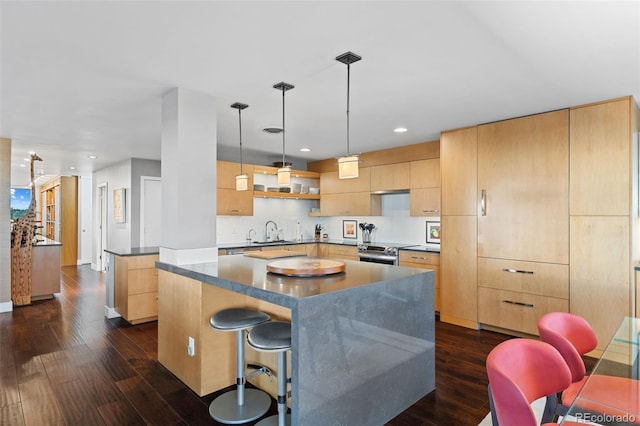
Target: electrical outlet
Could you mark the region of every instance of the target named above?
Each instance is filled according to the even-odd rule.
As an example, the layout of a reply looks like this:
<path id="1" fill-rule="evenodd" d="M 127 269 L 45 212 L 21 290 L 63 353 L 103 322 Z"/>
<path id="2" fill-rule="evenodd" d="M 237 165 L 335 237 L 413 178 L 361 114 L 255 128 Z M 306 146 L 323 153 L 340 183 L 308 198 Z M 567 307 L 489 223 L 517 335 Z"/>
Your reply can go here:
<path id="1" fill-rule="evenodd" d="M 189 336 L 188 339 L 188 341 L 187 352 L 189 356 L 194 357 L 195 355 L 195 341 L 193 337 Z"/>

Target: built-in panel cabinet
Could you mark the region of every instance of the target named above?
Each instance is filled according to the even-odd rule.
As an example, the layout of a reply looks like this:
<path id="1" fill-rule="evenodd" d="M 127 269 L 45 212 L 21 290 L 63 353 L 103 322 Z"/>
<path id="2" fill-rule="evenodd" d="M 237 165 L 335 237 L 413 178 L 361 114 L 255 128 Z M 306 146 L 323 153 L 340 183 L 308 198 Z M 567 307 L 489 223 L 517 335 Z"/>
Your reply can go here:
<path id="1" fill-rule="evenodd" d="M 574 108 L 570 109 L 570 179 L 571 183 L 570 214 L 570 225 L 571 235 L 570 248 L 571 311 L 586 318 L 594 329 L 598 338 L 597 352 L 602 351 L 624 316 L 636 315 L 633 297 L 634 266 L 640 259 L 638 252 L 637 159 L 638 154 L 634 139 L 639 131 L 638 119 L 639 109 L 632 97 L 628 97 Z"/>
<path id="2" fill-rule="evenodd" d="M 334 244 L 321 244 L 324 246 L 323 251 L 323 256 L 325 257 L 342 259 L 351 260 L 359 260 L 358 255 L 358 251 L 357 246 L 353 246 Z"/>
<path id="3" fill-rule="evenodd" d="M 322 194 L 320 205 L 321 212 L 323 216 L 374 216 L 381 215 L 381 200 L 380 196 L 373 196 L 368 192 L 358 192 L 354 193 Z"/>
<path id="4" fill-rule="evenodd" d="M 247 191 L 235 191 L 236 176 L 240 174 L 240 163 L 229 162 L 225 161 L 217 161 L 216 165 L 217 169 L 217 215 L 249 216 L 253 215 L 253 165 L 243 165 L 242 171 L 247 174 L 249 178 Z"/>
<path id="5" fill-rule="evenodd" d="M 441 133 L 440 157 L 442 198 L 441 228 L 445 236 L 441 241 L 440 265 L 441 269 L 441 302 L 440 317 L 442 321 L 473 328 L 477 327 L 477 228 L 476 205 L 477 173 L 477 127 L 464 128 Z"/>
<path id="6" fill-rule="evenodd" d="M 397 163 L 371 167 L 371 192 L 382 191 L 409 190 L 411 178 L 410 169 L 407 163 Z"/>

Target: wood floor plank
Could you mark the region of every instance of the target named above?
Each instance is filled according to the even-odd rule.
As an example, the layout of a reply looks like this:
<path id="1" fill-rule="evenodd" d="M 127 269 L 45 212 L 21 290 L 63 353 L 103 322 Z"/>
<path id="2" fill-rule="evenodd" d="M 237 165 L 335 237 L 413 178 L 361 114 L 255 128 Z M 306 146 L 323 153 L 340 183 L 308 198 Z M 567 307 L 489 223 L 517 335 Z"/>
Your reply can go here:
<path id="1" fill-rule="evenodd" d="M 54 388 L 54 393 L 66 424 L 69 425 L 80 425 L 78 426 L 89 425 L 97 426 L 103 424 L 102 418 L 98 410 L 98 407 L 90 394 L 85 380 L 77 380 L 65 381 Z"/>
<path id="2" fill-rule="evenodd" d="M 97 408 L 105 425 L 113 426 L 130 425 L 128 426 L 144 425 L 146 424 L 142 418 L 137 413 L 128 401 L 124 399 L 102 405 Z"/>
<path id="3" fill-rule="evenodd" d="M 2 406 L 0 408 L 0 425 L 15 426 L 24 426 L 25 424 L 21 403 L 14 403 L 14 404 Z"/>
<path id="4" fill-rule="evenodd" d="M 4 367 L 0 368 L 0 407 L 10 406 L 20 402 L 20 398 L 18 382 L 16 370 L 14 365 L 10 365 L 9 367 Z"/>
<path id="5" fill-rule="evenodd" d="M 175 425 L 186 424 L 175 411 L 169 406 L 166 403 L 150 385 L 140 377 L 133 377 L 131 378 L 119 381 L 116 384 L 121 391 L 127 398 L 134 408 L 145 421 L 150 424 Z"/>

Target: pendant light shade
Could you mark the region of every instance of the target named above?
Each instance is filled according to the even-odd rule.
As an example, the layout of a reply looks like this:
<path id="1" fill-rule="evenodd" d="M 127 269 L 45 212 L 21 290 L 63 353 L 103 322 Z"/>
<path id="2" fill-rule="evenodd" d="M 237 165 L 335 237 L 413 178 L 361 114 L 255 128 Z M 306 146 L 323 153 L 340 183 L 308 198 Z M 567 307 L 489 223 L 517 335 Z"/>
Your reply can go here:
<path id="1" fill-rule="evenodd" d="M 235 177 L 235 187 L 236 191 L 244 191 L 248 190 L 248 181 L 249 179 L 247 174 L 243 172 L 242 144 L 242 135 L 241 112 L 242 110 L 247 108 L 248 105 L 237 102 L 233 104 L 230 107 L 238 110 L 239 118 L 239 129 L 240 151 L 240 174 Z"/>
<path id="2" fill-rule="evenodd" d="M 350 65 L 362 59 L 360 56 L 351 52 L 347 52 L 335 58 L 338 61 L 347 65 L 347 108 L 346 112 L 347 118 L 347 134 L 346 138 L 347 144 L 347 152 L 345 156 L 338 158 L 338 171 L 339 179 L 344 179 L 357 178 L 359 175 L 359 157 L 356 155 L 351 155 L 350 150 L 349 138 L 350 134 L 349 120 L 350 90 Z"/>
<path id="3" fill-rule="evenodd" d="M 285 126 L 285 92 L 294 88 L 296 86 L 283 82 L 279 82 L 272 87 L 282 91 L 282 147 L 283 151 L 282 162 L 282 167 L 277 169 L 277 181 L 279 186 L 285 186 L 290 185 L 291 181 L 291 167 L 287 166 L 285 155 L 285 133 L 286 135 Z"/>

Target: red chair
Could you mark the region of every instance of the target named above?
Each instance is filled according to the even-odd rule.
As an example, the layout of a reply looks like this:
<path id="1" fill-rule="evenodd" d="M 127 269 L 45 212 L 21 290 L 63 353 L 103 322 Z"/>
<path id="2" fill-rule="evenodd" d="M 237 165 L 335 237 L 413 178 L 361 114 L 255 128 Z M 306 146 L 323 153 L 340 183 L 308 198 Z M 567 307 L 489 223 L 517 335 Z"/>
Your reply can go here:
<path id="1" fill-rule="evenodd" d="M 597 402 L 582 404 L 579 408 L 592 412 L 615 415 L 627 412 L 640 413 L 640 381 L 628 378 L 600 375 L 587 376 L 585 366 L 581 356 L 595 349 L 597 345 L 597 338 L 592 328 L 586 320 L 578 315 L 562 312 L 553 312 L 544 315 L 538 322 L 538 329 L 541 340 L 555 347 L 564 359 L 571 372 L 571 384 L 562 392 L 560 397 L 561 405 L 557 405 L 556 414 L 563 415 L 575 399 L 585 382 L 589 379 L 589 386 L 582 395 L 586 399 Z M 622 410 L 615 410 L 610 407 L 617 407 Z"/>
<path id="2" fill-rule="evenodd" d="M 531 406 L 532 402 L 544 396 L 555 395 L 571 384 L 571 374 L 562 356 L 550 344 L 530 339 L 512 339 L 501 343 L 492 350 L 486 359 L 486 365 L 490 389 L 490 398 L 493 402 L 492 409 L 499 425 L 506 426 L 537 426 L 537 421 Z M 564 425 L 576 425 L 579 423 L 565 422 Z"/>

